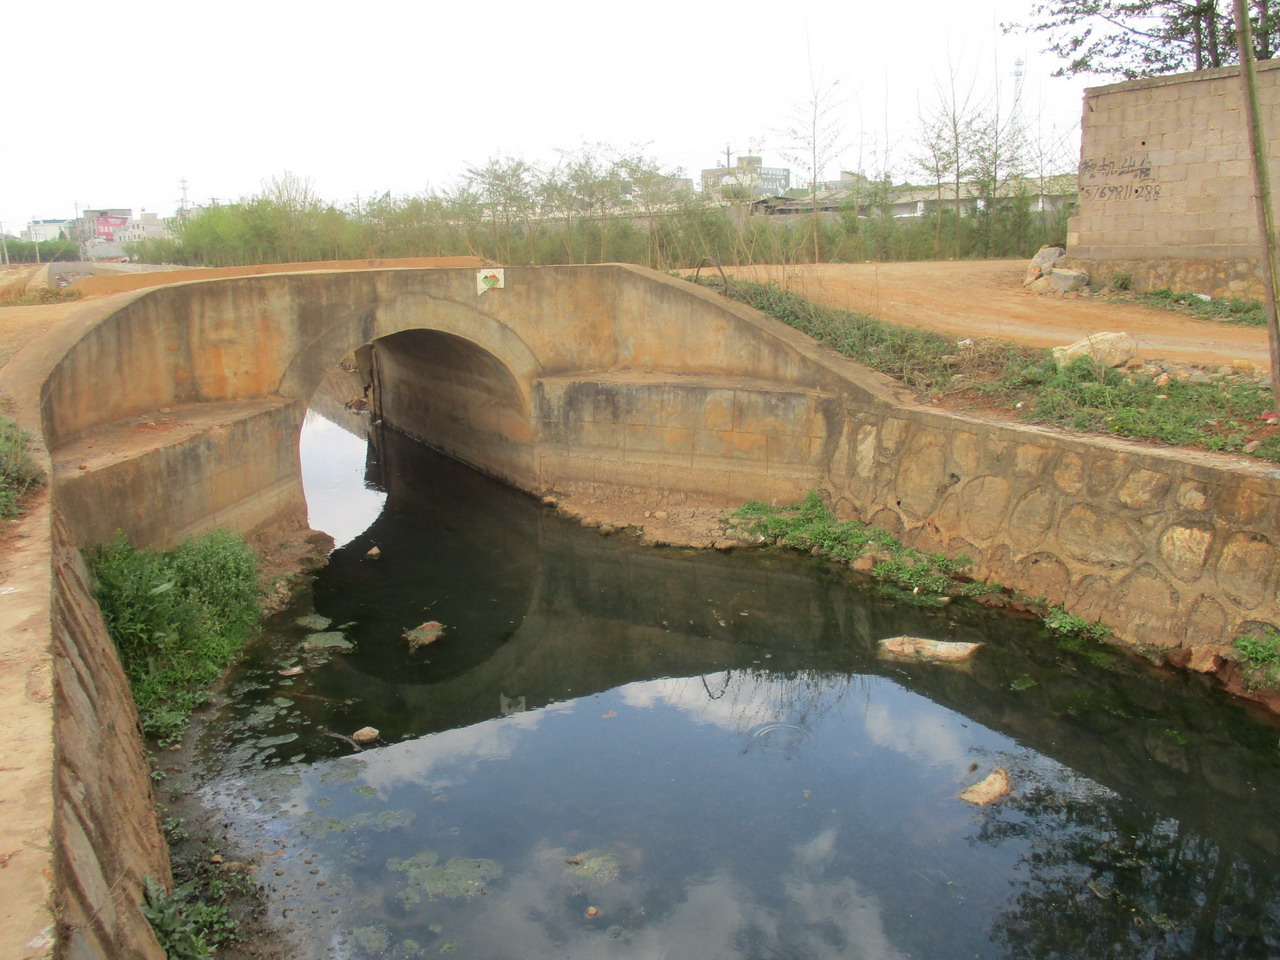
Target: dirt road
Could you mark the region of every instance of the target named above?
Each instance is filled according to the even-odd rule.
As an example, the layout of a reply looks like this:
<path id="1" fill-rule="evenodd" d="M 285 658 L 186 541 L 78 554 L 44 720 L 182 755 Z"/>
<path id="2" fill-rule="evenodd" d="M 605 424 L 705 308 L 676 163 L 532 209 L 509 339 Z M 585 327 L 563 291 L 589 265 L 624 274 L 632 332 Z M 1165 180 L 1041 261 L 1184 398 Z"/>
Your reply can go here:
<path id="1" fill-rule="evenodd" d="M 830 306 L 866 314 L 888 322 L 922 328 L 957 337 L 997 337 L 1041 348 L 1070 344 L 1097 332 L 1127 332 L 1138 340 L 1140 357 L 1214 366 L 1244 359 L 1260 370 L 1270 369 L 1266 329 L 1203 321 L 1143 306 L 1085 298 L 1061 299 L 1027 293 L 1022 286 L 1027 260 L 914 263 L 725 267 L 727 274 L 755 280 L 772 280 L 805 297 Z"/>

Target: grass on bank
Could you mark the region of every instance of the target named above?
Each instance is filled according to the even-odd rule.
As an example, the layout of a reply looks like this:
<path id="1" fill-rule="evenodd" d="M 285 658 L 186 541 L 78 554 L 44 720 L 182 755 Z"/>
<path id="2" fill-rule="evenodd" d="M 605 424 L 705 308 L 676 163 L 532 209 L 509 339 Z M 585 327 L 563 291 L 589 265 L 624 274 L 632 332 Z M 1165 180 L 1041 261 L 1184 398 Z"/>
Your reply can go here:
<path id="1" fill-rule="evenodd" d="M 42 481 L 41 471 L 29 454 L 27 435 L 11 420 L 0 418 L 0 518 L 13 518 L 21 512 L 21 506 L 24 495 Z"/>
<path id="2" fill-rule="evenodd" d="M 850 312 L 821 306 L 776 285 L 734 280 L 726 295 L 766 313 L 859 362 L 900 381 L 929 399 L 1005 412 L 1024 420 L 1082 431 L 1248 455 L 1280 462 L 1280 428 L 1265 417 L 1273 408 L 1270 386 L 1232 372 L 1202 373 L 1195 378 L 1161 368 L 1113 369 L 1084 356 L 1059 365 L 1048 350 L 1036 350 L 997 340 L 959 340 L 922 330 L 902 327 Z M 719 278 L 698 281 L 722 291 Z"/>
<path id="3" fill-rule="evenodd" d="M 1173 291 L 1169 288 L 1160 288 L 1135 295 L 1137 301 L 1153 307 L 1179 313 L 1199 319 L 1220 322 L 1226 322 L 1252 326 L 1266 326 L 1267 319 L 1264 305 L 1260 301 L 1237 298 L 1213 298 L 1198 294 Z"/>
<path id="4" fill-rule="evenodd" d="M 870 576 L 930 603 L 942 602 L 942 598 L 969 598 L 1004 605 L 1013 592 L 1002 586 L 975 580 L 965 572 L 971 567 L 971 559 L 962 555 L 951 559 L 941 553 L 927 553 L 905 546 L 889 533 L 855 520 L 838 521 L 827 509 L 816 492 L 810 491 L 801 503 L 776 507 L 757 501 L 749 502 L 729 516 L 732 529 L 768 542 L 846 564 L 870 557 Z M 1045 627 L 1055 635 L 1085 644 L 1100 644 L 1112 639 L 1112 631 L 1101 623 L 1087 621 L 1037 598 L 1018 596 L 1015 602 L 1041 616 Z"/>
<path id="5" fill-rule="evenodd" d="M 256 556 L 238 535 L 225 531 L 215 531 L 187 540 L 170 552 L 150 552 L 133 547 L 122 537 L 87 551 L 96 597 L 119 653 L 145 732 L 165 743 L 179 739 L 192 712 L 207 700 L 210 688 L 257 628 L 260 620 L 259 588 Z"/>
<path id="6" fill-rule="evenodd" d="M 83 295 L 81 291 L 70 287 L 44 287 L 34 293 L 26 294 L 7 299 L 0 299 L 0 307 L 25 306 L 59 303 L 80 300 Z"/>
<path id="7" fill-rule="evenodd" d="M 1244 671 L 1244 683 L 1251 689 L 1266 687 L 1280 689 L 1280 633 L 1273 630 L 1265 630 L 1263 636 L 1248 635 L 1238 638 L 1234 643 L 1234 648 L 1240 656 Z"/>

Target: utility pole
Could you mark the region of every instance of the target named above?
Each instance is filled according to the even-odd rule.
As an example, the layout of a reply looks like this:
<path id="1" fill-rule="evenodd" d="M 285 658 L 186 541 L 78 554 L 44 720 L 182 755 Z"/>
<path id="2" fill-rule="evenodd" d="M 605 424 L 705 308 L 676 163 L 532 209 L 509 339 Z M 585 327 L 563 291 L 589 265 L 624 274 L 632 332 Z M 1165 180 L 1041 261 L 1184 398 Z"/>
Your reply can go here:
<path id="1" fill-rule="evenodd" d="M 1251 152 L 1260 240 L 1262 247 L 1261 257 L 1270 352 L 1271 380 L 1274 410 L 1280 415 L 1280 322 L 1277 318 L 1277 303 L 1280 298 L 1280 267 L 1277 263 L 1276 228 L 1267 158 L 1267 142 L 1262 128 L 1254 64 L 1254 52 L 1247 0 L 1234 0 L 1238 47 L 1248 140 Z"/>

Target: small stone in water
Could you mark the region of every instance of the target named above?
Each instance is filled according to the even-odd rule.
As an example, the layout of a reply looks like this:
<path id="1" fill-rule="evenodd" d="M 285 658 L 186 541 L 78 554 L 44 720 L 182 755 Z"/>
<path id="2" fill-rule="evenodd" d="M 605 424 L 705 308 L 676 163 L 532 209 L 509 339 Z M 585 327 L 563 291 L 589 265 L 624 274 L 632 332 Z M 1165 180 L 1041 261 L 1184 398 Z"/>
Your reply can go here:
<path id="1" fill-rule="evenodd" d="M 375 728 L 367 726 L 358 730 L 352 735 L 352 739 L 359 743 L 366 743 L 377 739 L 381 732 Z"/>
<path id="2" fill-rule="evenodd" d="M 444 635 L 446 628 L 441 622 L 432 620 L 424 623 L 417 627 L 405 632 L 404 636 L 409 643 L 410 652 L 416 651 L 420 647 L 429 645 L 437 641 Z"/>
<path id="3" fill-rule="evenodd" d="M 366 556 L 373 559 L 377 559 L 380 555 L 380 550 L 376 545 L 367 552 Z"/>
<path id="4" fill-rule="evenodd" d="M 303 672 L 302 668 L 298 666 L 291 666 L 277 671 L 278 675 L 285 677 L 297 676 Z"/>
<path id="5" fill-rule="evenodd" d="M 584 913 L 587 918 L 594 918 L 598 916 L 599 912 L 597 908 L 593 906 L 589 906 Z"/>

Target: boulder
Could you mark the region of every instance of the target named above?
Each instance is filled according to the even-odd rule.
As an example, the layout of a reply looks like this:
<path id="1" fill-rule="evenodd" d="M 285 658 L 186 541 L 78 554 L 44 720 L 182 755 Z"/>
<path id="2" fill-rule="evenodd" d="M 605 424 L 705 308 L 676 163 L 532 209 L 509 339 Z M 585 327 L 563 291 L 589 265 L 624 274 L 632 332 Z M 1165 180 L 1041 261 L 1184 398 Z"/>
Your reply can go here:
<path id="1" fill-rule="evenodd" d="M 1037 280 L 1047 271 L 1052 269 L 1055 265 L 1065 254 L 1065 250 L 1062 246 L 1054 245 L 1045 245 L 1040 248 L 1028 267 L 1024 281 L 1024 286 L 1028 286 Z"/>
<path id="2" fill-rule="evenodd" d="M 1009 794 L 1011 790 L 1011 782 L 1007 772 L 1004 768 L 997 768 L 985 779 L 967 788 L 958 795 L 961 799 L 979 806 L 989 804 Z"/>
<path id="3" fill-rule="evenodd" d="M 1124 366 L 1137 352 L 1137 341 L 1128 333 L 1096 333 L 1069 346 L 1053 348 L 1053 356 L 1057 363 L 1064 364 L 1078 356 L 1089 356 L 1106 366 L 1117 367 Z"/>
<path id="4" fill-rule="evenodd" d="M 1088 275 L 1080 271 L 1056 267 L 1044 271 L 1040 277 L 1024 284 L 1029 291 L 1037 294 L 1068 293 L 1080 291 L 1088 287 L 1089 280 Z"/>
<path id="5" fill-rule="evenodd" d="M 360 744 L 368 743 L 377 739 L 381 732 L 376 728 L 367 726 L 358 730 L 353 733 L 351 739 Z"/>
<path id="6" fill-rule="evenodd" d="M 884 659 L 915 662 L 956 662 L 966 660 L 974 655 L 983 644 L 976 643 L 940 641 L 904 636 L 882 639 L 879 643 L 879 656 Z"/>

